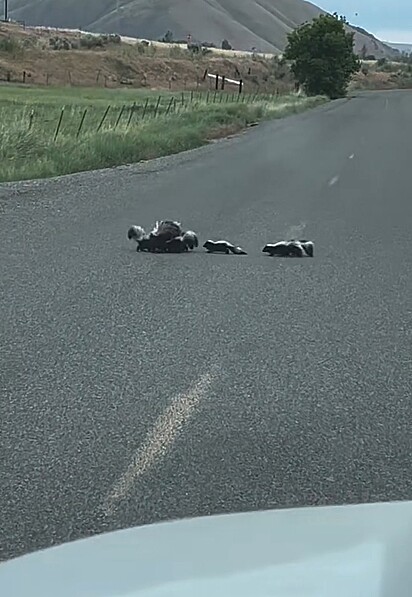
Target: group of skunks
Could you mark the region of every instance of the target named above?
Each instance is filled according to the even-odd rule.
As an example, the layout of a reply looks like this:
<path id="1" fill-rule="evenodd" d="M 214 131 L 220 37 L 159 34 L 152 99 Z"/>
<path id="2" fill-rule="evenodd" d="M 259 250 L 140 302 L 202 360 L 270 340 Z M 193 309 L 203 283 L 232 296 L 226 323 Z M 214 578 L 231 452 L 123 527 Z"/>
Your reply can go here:
<path id="1" fill-rule="evenodd" d="M 137 244 L 137 251 L 143 251 L 155 253 L 181 253 L 194 250 L 199 244 L 198 237 L 196 233 L 192 231 L 183 231 L 180 223 L 176 221 L 167 220 L 157 221 L 151 232 L 147 234 L 141 226 L 134 225 L 129 228 L 128 233 L 129 240 L 134 240 Z M 272 256 L 285 257 L 314 257 L 314 246 L 313 242 L 306 240 L 290 240 L 288 241 L 282 241 L 271 244 L 266 244 L 262 251 Z M 216 241 L 208 240 L 202 245 L 208 253 L 220 253 L 242 255 L 248 254 L 243 249 L 225 240 Z"/>

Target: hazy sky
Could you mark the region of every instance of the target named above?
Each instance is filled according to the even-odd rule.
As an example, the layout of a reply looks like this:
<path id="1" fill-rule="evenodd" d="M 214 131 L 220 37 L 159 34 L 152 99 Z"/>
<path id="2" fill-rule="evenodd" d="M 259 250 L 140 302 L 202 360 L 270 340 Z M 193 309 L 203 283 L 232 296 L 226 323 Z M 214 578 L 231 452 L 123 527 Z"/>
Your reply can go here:
<path id="1" fill-rule="evenodd" d="M 313 3 L 330 12 L 337 12 L 346 16 L 351 23 L 365 28 L 384 41 L 407 43 L 412 43 L 412 0 L 312 0 Z"/>

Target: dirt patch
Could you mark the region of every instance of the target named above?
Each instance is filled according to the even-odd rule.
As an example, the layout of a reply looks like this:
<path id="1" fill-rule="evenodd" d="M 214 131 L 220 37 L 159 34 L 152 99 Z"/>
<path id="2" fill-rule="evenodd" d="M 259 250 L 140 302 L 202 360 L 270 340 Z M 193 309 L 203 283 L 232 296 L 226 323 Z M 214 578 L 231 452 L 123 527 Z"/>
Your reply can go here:
<path id="1" fill-rule="evenodd" d="M 207 135 L 206 140 L 212 143 L 225 138 L 229 138 L 239 134 L 245 130 L 245 127 L 240 124 L 224 125 L 217 127 L 211 129 Z"/>

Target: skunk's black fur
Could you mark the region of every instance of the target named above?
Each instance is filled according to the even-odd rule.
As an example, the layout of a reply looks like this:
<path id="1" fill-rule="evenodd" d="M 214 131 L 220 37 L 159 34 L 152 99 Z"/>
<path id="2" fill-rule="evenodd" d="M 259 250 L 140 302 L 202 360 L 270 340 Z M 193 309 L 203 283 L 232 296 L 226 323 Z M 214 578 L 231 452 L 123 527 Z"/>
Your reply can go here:
<path id="1" fill-rule="evenodd" d="M 268 244 L 263 248 L 262 252 L 267 253 L 272 256 L 285 257 L 314 257 L 314 246 L 313 242 L 305 240 L 291 240 L 289 241 L 282 241 L 272 244 Z"/>

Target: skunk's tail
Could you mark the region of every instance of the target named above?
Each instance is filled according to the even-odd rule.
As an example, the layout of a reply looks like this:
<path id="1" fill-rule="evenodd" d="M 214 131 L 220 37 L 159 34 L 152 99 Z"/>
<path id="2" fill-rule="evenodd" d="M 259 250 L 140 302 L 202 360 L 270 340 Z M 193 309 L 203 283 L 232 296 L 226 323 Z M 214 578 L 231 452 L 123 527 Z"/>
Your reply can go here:
<path id="1" fill-rule="evenodd" d="M 169 240 L 182 235 L 182 231 L 180 223 L 176 221 L 162 220 L 161 222 L 157 221 L 151 233 L 152 236 L 160 236 L 164 237 L 165 241 Z"/>
<path id="2" fill-rule="evenodd" d="M 143 239 L 146 235 L 145 230 L 140 226 L 136 226 L 134 225 L 129 228 L 128 233 L 128 239 L 131 240 L 135 240 L 137 243 Z"/>
<path id="3" fill-rule="evenodd" d="M 194 248 L 199 246 L 199 243 L 198 238 L 195 232 L 191 231 L 186 231 L 183 235 L 182 239 L 185 245 L 191 250 L 195 249 Z"/>
<path id="4" fill-rule="evenodd" d="M 247 255 L 247 254 L 241 247 L 229 245 L 228 247 L 230 251 L 234 254 L 241 255 Z"/>
<path id="5" fill-rule="evenodd" d="M 302 253 L 302 254 L 298 256 L 306 257 L 313 257 L 314 255 L 314 244 L 312 241 L 304 240 L 293 240 L 288 242 L 294 246 L 299 247 Z"/>
<path id="6" fill-rule="evenodd" d="M 300 241 L 302 246 L 308 257 L 314 257 L 314 243 L 310 241 Z"/>

